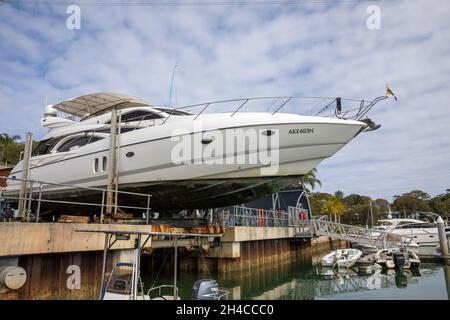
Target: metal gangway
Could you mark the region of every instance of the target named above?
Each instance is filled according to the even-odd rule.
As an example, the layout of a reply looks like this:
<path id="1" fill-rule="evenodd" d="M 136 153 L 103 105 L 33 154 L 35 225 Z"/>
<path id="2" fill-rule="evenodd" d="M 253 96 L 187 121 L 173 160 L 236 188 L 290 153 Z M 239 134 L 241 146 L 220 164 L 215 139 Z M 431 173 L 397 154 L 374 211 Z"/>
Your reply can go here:
<path id="1" fill-rule="evenodd" d="M 333 222 L 328 220 L 328 216 L 321 216 L 321 217 L 305 220 L 298 221 L 298 226 L 296 226 L 296 237 L 303 238 L 310 238 L 318 236 L 325 236 L 327 237 L 380 248 L 398 247 L 409 246 L 414 244 L 413 238 L 409 236 L 400 235 L 384 230 L 376 229 L 365 227 L 361 227 Z"/>

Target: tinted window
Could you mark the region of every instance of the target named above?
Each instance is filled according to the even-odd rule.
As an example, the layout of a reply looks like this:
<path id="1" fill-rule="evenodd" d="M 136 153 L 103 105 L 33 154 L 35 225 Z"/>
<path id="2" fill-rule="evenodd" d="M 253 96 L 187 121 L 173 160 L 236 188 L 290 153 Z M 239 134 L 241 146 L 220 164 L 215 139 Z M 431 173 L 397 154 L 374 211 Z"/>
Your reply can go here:
<path id="1" fill-rule="evenodd" d="M 123 127 L 121 129 L 121 133 L 124 133 L 135 130 L 135 128 Z M 109 129 L 103 129 L 99 130 L 96 130 L 96 132 L 104 133 L 108 133 L 108 134 L 112 131 Z"/>
<path id="2" fill-rule="evenodd" d="M 126 122 L 141 121 L 146 120 L 159 119 L 163 117 L 155 113 L 139 110 L 135 111 L 124 114 L 121 117 L 122 122 Z M 105 123 L 111 123 L 111 121 L 109 121 Z"/>
<path id="3" fill-rule="evenodd" d="M 32 156 L 36 156 L 41 155 L 48 154 L 56 144 L 58 142 L 62 139 L 59 137 L 60 138 L 55 138 L 43 140 L 39 142 L 39 143 L 34 149 L 32 152 Z"/>
<path id="4" fill-rule="evenodd" d="M 90 143 L 103 139 L 103 138 L 99 137 L 85 136 L 78 136 L 80 137 L 75 137 L 64 142 L 57 150 L 59 152 L 65 152 L 69 151 L 73 148 L 77 147 L 81 147 Z"/>
<path id="5" fill-rule="evenodd" d="M 154 108 L 160 111 L 165 112 L 171 115 L 191 115 L 193 114 L 189 112 L 184 110 L 179 110 L 168 108 Z"/>
<path id="6" fill-rule="evenodd" d="M 435 228 L 436 226 L 434 224 L 430 223 L 411 223 L 406 225 L 400 226 L 396 229 L 406 229 L 415 228 L 413 229 L 422 228 Z"/>

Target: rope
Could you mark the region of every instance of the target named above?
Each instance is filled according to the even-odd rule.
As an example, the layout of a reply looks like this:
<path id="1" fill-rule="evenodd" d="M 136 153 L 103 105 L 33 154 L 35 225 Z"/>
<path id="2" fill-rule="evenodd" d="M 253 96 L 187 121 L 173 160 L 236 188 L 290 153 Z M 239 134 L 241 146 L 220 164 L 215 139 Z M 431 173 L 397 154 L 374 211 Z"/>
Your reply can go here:
<path id="1" fill-rule="evenodd" d="M 203 251 L 200 245 L 199 244 L 200 251 L 200 255 L 202 259 L 203 264 L 207 272 L 210 279 L 212 279 L 212 277 L 208 267 L 205 260 L 203 253 Z"/>
<path id="2" fill-rule="evenodd" d="M 163 267 L 164 267 L 166 260 L 169 254 L 169 251 L 167 251 L 166 255 L 160 268 L 153 283 L 152 284 L 151 288 L 153 288 L 154 287 L 159 276 L 161 272 Z"/>

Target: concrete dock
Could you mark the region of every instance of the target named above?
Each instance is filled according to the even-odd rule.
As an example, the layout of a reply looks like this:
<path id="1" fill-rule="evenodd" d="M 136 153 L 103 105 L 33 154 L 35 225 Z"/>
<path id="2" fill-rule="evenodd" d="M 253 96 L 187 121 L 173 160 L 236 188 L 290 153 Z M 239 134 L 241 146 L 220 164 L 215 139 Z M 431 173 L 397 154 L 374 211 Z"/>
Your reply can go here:
<path id="1" fill-rule="evenodd" d="M 27 277 L 26 283 L 19 289 L 0 293 L 0 299 L 95 299 L 99 291 L 101 279 L 102 257 L 105 240 L 104 233 L 80 232 L 76 230 L 89 230 L 102 231 L 109 230 L 135 232 L 184 232 L 214 234 L 218 236 L 215 242 L 186 237 L 178 240 L 180 264 L 180 270 L 211 271 L 221 274 L 260 267 L 265 265 L 278 264 L 288 261 L 303 250 L 311 250 L 312 246 L 329 245 L 329 238 L 319 238 L 312 241 L 298 240 L 295 236 L 295 227 L 233 227 L 225 228 L 214 226 L 186 228 L 175 228 L 165 225 L 90 224 L 70 223 L 13 223 L 0 223 L 0 266 L 19 266 L 25 269 Z M 145 244 L 142 254 L 143 266 L 161 265 L 160 255 L 152 255 L 159 250 L 170 250 L 174 245 L 173 241 L 164 237 L 154 236 Z M 113 263 L 130 260 L 133 252 L 135 236 L 127 240 L 117 241 L 107 258 L 107 270 L 111 270 Z M 74 272 L 74 266 L 79 267 L 80 286 L 74 289 L 67 284 Z"/>

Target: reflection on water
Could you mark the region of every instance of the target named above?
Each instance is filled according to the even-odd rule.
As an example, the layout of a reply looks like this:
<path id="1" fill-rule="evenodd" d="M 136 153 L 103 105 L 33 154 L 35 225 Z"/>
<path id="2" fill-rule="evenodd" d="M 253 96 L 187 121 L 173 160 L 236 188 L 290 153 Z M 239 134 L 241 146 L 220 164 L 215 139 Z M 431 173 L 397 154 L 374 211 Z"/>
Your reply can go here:
<path id="1" fill-rule="evenodd" d="M 358 272 L 352 269 L 346 269 L 336 270 L 319 266 L 320 257 L 327 253 L 319 254 L 309 254 L 290 261 L 268 267 L 261 267 L 230 274 L 222 275 L 211 274 L 212 278 L 218 279 L 221 287 L 230 290 L 232 299 L 302 300 L 307 299 L 450 299 L 450 267 L 434 264 L 422 263 L 419 269 L 400 271 L 375 269 L 367 272 Z M 208 278 L 210 274 L 200 274 L 181 271 L 179 277 L 180 296 L 184 299 L 190 299 L 192 284 L 200 278 Z M 169 272 L 158 279 L 157 284 L 166 284 L 172 281 Z M 148 283 L 154 282 L 149 279 Z"/>

